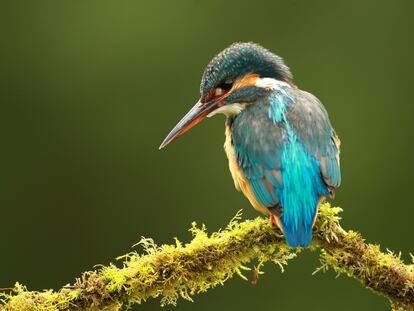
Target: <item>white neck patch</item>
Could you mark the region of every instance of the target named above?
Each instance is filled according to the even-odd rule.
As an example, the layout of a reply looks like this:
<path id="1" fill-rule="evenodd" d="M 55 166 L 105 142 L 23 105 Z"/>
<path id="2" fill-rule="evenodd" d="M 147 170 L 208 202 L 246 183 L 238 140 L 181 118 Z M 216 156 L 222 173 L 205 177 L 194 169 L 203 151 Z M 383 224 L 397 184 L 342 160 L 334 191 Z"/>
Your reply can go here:
<path id="1" fill-rule="evenodd" d="M 289 84 L 283 81 L 278 80 L 271 78 L 260 78 L 256 80 L 255 86 L 268 89 L 278 89 L 282 87 L 291 87 Z"/>
<path id="2" fill-rule="evenodd" d="M 227 117 L 232 117 L 237 115 L 245 108 L 246 104 L 244 103 L 232 103 L 234 104 L 225 105 L 213 111 L 207 115 L 207 117 L 211 117 L 217 114 L 223 114 Z"/>

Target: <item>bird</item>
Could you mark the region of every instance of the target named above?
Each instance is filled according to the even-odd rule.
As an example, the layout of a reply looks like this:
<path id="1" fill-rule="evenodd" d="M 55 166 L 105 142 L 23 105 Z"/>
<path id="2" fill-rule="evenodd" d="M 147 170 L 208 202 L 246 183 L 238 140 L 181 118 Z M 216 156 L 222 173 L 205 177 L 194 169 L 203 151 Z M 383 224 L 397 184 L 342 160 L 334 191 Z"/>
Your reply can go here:
<path id="1" fill-rule="evenodd" d="M 209 62 L 203 73 L 200 86 L 200 99 L 178 123 L 167 136 L 158 149 L 163 148 L 204 119 L 219 114 L 225 114 L 225 139 L 224 148 L 228 159 L 230 172 L 236 189 L 242 192 L 256 210 L 268 216 L 273 225 L 277 226 L 284 235 L 287 245 L 293 248 L 310 246 L 318 208 L 325 199 L 334 197 L 336 188 L 340 186 L 341 178 L 339 154 L 340 150 L 340 141 L 330 122 L 328 114 L 322 103 L 312 94 L 300 89 L 294 83 L 291 71 L 282 58 L 258 44 L 250 42 L 237 42 L 224 49 Z"/>

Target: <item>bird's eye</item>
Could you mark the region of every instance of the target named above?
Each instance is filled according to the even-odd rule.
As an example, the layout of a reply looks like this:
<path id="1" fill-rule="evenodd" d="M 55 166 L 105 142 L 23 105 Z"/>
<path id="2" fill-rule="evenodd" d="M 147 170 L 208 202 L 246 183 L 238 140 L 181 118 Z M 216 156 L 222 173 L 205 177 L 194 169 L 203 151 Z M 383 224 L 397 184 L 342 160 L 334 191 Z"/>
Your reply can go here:
<path id="1" fill-rule="evenodd" d="M 217 86 L 215 90 L 215 96 L 220 96 L 227 92 L 231 89 L 233 85 L 233 81 L 228 79 L 222 82 L 218 85 Z"/>

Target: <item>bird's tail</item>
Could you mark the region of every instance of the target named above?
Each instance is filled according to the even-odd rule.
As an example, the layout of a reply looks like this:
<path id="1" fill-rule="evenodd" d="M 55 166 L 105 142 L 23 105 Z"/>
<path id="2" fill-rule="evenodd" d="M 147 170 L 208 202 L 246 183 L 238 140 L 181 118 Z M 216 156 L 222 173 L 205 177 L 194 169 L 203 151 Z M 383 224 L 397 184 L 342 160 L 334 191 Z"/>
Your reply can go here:
<path id="1" fill-rule="evenodd" d="M 306 247 L 310 246 L 312 239 L 312 224 L 308 225 L 302 222 L 300 222 L 295 229 L 293 226 L 283 226 L 283 230 L 286 240 L 287 244 L 292 247 Z"/>

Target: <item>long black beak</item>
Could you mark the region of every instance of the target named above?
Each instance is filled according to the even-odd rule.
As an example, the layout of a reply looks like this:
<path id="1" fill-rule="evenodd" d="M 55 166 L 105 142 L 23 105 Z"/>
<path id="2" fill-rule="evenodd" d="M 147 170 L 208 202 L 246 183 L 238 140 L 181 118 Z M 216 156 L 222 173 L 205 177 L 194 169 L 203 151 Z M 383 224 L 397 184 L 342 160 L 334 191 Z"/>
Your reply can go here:
<path id="1" fill-rule="evenodd" d="M 176 139 L 184 133 L 193 127 L 205 118 L 207 115 L 218 107 L 218 102 L 214 100 L 210 101 L 206 103 L 203 103 L 199 100 L 192 108 L 180 121 L 172 130 L 167 136 L 162 143 L 159 148 L 160 150 Z"/>

